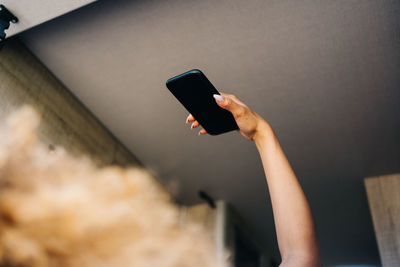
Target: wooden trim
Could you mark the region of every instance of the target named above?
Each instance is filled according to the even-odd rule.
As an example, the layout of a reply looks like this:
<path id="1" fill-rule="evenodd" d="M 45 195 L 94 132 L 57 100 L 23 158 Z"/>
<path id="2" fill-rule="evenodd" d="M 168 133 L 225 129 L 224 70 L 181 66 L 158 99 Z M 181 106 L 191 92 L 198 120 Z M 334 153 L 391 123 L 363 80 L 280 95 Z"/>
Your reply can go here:
<path id="1" fill-rule="evenodd" d="M 392 174 L 394 175 L 381 176 L 364 179 L 370 209 L 381 258 L 383 266 L 388 267 L 396 267 L 400 266 L 400 174 Z"/>

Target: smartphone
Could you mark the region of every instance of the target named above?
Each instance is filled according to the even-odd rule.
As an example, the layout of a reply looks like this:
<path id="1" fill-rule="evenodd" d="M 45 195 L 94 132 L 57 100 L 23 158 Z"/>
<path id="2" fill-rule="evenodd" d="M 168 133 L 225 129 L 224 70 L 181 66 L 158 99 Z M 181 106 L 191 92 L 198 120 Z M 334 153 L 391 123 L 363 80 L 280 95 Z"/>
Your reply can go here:
<path id="1" fill-rule="evenodd" d="M 213 96 L 215 94 L 219 94 L 219 93 L 203 73 L 199 69 L 194 69 L 169 79 L 166 83 L 166 85 L 169 90 L 187 110 L 209 134 L 216 135 L 239 129 L 232 114 L 228 111 L 218 106 Z"/>

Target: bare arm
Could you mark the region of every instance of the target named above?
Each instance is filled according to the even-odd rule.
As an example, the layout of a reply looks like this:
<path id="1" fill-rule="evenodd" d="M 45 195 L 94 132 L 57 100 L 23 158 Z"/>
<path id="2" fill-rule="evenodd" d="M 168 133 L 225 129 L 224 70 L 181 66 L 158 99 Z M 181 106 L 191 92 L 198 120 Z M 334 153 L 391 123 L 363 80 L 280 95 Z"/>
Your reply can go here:
<path id="1" fill-rule="evenodd" d="M 309 205 L 302 189 L 271 127 L 265 122 L 261 122 L 259 129 L 254 137 L 254 141 L 261 156 L 270 193 L 273 210 L 279 247 L 282 258 L 282 262 L 281 266 L 321 266 L 318 244 L 311 212 Z"/>
<path id="2" fill-rule="evenodd" d="M 274 216 L 279 247 L 282 259 L 281 267 L 302 266 L 306 267 L 322 266 L 321 261 L 318 243 L 310 208 L 304 193 L 276 137 L 272 129 L 268 123 L 233 95 L 221 94 L 223 97 L 215 96 L 218 105 L 230 111 L 233 115 L 240 129 L 239 132 L 246 138 L 254 141 L 261 157 L 270 193 Z M 186 122 L 193 122 L 192 129 L 200 126 L 190 114 Z M 199 134 L 206 134 L 206 130 L 202 129 Z"/>

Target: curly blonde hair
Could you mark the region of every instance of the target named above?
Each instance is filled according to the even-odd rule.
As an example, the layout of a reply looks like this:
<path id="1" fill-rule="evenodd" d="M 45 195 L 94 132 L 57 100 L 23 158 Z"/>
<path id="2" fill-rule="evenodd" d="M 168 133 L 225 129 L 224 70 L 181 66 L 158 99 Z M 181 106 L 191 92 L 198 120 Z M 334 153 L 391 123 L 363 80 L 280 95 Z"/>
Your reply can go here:
<path id="1" fill-rule="evenodd" d="M 88 158 L 74 158 L 58 148 L 55 152 L 50 152 L 46 146 L 40 143 L 35 130 L 39 123 L 39 117 L 30 107 L 25 107 L 9 117 L 6 125 L 0 133 L 0 266 L 55 266 L 59 267 L 106 266 L 126 266 L 153 267 L 157 266 L 178 267 L 217 266 L 215 259 L 215 247 L 209 235 L 201 228 L 196 225 L 180 225 L 178 220 L 179 208 L 171 200 L 169 196 L 145 170 L 115 167 L 97 168 Z"/>

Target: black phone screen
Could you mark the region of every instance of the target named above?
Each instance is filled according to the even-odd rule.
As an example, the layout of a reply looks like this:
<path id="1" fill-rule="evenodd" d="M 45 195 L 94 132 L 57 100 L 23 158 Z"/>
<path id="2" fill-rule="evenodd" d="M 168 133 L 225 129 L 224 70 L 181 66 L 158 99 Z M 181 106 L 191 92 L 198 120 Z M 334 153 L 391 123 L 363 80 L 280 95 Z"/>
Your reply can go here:
<path id="1" fill-rule="evenodd" d="M 232 114 L 228 111 L 218 106 L 215 101 L 213 94 L 220 94 L 201 71 L 195 69 L 169 79 L 166 84 L 167 87 L 178 100 L 195 118 L 206 131 L 211 135 L 215 135 L 238 129 L 238 127 L 234 119 Z"/>

